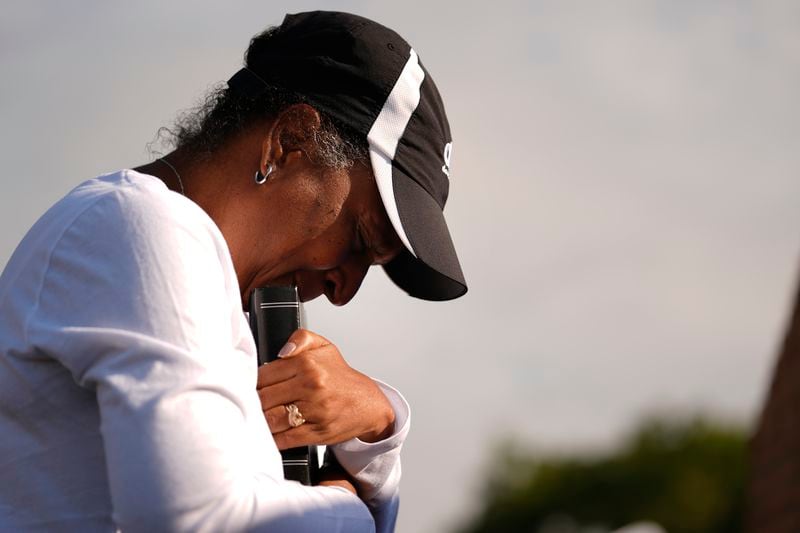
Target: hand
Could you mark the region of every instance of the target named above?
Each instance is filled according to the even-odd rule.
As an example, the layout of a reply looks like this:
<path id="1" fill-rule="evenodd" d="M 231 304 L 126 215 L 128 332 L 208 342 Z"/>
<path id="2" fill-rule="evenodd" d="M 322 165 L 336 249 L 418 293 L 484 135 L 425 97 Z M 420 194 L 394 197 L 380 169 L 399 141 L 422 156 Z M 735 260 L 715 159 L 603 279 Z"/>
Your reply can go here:
<path id="1" fill-rule="evenodd" d="M 333 465 L 326 465 L 319 471 L 319 481 L 318 485 L 323 486 L 336 486 L 344 488 L 355 495 L 358 495 L 357 491 L 350 477 L 338 463 L 334 463 Z"/>
<path id="2" fill-rule="evenodd" d="M 329 476 L 320 481 L 318 485 L 321 486 L 336 486 L 344 488 L 349 491 L 353 494 L 357 496 L 358 494 L 356 489 L 347 476 L 338 478 Z"/>
<path id="3" fill-rule="evenodd" d="M 279 449 L 312 444 L 335 444 L 356 437 L 366 442 L 376 442 L 391 434 L 394 422 L 394 412 L 388 400 L 374 381 L 349 366 L 336 347 L 326 339 L 312 332 L 300 329 L 291 336 L 284 351 L 294 345 L 294 349 L 280 359 L 259 367 L 257 388 L 264 414 Z M 294 403 L 307 422 L 296 428 L 290 427 L 285 406 Z"/>

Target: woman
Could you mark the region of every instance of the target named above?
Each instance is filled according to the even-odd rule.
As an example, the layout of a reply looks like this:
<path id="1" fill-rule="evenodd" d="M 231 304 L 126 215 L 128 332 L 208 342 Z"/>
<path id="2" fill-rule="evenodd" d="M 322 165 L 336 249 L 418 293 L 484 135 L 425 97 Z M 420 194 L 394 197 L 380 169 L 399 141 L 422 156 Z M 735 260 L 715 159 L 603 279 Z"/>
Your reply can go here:
<path id="1" fill-rule="evenodd" d="M 295 283 L 303 301 L 323 294 L 338 306 L 351 300 L 370 265 L 382 264 L 395 282 L 415 297 L 444 301 L 467 291 L 441 211 L 447 196 L 450 149 L 449 128 L 437 90 L 408 44 L 392 31 L 369 20 L 343 13 L 316 12 L 287 16 L 282 25 L 255 37 L 246 54 L 246 65 L 195 114 L 184 119 L 175 132 L 176 150 L 153 163 L 86 181 L 51 208 L 29 231 L 0 277 L 0 495 L 0 530 L 93 531 L 223 530 L 316 531 L 392 531 L 395 522 L 400 471 L 399 451 L 408 429 L 408 407 L 399 393 L 350 368 L 332 343 L 309 331 L 297 331 L 281 352 L 282 359 L 256 370 L 254 344 L 243 311 L 255 286 Z M 278 449 L 314 443 L 329 444 L 343 469 L 328 469 L 316 488 L 284 480 Z"/>

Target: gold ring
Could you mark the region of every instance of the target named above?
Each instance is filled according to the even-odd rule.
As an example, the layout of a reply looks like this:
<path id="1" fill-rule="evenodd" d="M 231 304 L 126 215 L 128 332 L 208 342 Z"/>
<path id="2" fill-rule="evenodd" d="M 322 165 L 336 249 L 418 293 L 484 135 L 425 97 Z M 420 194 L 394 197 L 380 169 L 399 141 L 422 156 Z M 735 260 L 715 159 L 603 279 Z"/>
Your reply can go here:
<path id="1" fill-rule="evenodd" d="M 289 425 L 294 428 L 298 427 L 305 423 L 306 421 L 296 405 L 293 403 L 285 406 L 287 413 Z"/>

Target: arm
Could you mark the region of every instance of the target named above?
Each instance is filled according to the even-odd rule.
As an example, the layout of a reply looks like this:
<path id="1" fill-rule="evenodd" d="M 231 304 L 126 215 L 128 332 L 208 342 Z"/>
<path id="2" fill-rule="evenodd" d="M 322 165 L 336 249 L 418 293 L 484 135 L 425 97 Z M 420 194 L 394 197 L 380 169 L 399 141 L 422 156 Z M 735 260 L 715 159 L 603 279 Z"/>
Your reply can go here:
<path id="1" fill-rule="evenodd" d="M 410 427 L 410 408 L 405 399 L 397 390 L 379 381 L 375 380 L 393 407 L 395 414 L 394 430 L 390 436 L 383 440 L 373 443 L 367 443 L 356 438 L 330 447 L 338 461 L 353 479 L 361 497 L 367 504 L 373 515 L 378 533 L 394 531 L 399 505 L 399 484 L 401 476 L 400 452 Z"/>
<path id="2" fill-rule="evenodd" d="M 180 198 L 181 205 L 142 205 L 109 195 L 89 207 L 67 228 L 52 255 L 28 334 L 40 348 L 65 364 L 79 384 L 96 393 L 115 522 L 126 531 L 188 531 L 251 530 L 288 531 L 373 531 L 373 521 L 362 501 L 343 489 L 331 487 L 305 487 L 283 479 L 278 452 L 266 426 L 253 387 L 256 379 L 253 347 L 240 312 L 230 258 L 210 222 L 202 219 L 195 206 Z"/>

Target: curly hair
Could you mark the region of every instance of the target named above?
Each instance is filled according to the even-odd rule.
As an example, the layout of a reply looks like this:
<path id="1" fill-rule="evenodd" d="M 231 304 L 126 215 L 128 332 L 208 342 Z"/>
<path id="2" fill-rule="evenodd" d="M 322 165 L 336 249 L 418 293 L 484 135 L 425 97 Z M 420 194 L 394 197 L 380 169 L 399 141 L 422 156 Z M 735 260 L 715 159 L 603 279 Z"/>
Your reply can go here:
<path id="1" fill-rule="evenodd" d="M 187 152 L 197 159 L 206 159 L 237 134 L 258 123 L 275 116 L 288 106 L 300 103 L 309 103 L 303 95 L 272 84 L 267 84 L 266 89 L 260 96 L 252 97 L 230 89 L 223 83 L 212 88 L 197 106 L 181 113 L 172 128 L 161 128 L 157 136 L 168 145 Z M 355 161 L 368 161 L 368 147 L 366 137 L 320 111 L 321 125 L 316 131 L 313 139 L 315 148 L 310 157 L 317 163 L 333 169 L 351 168 Z M 245 65 L 249 66 L 267 41 L 273 37 L 278 28 L 272 26 L 252 39 L 245 55 Z"/>

